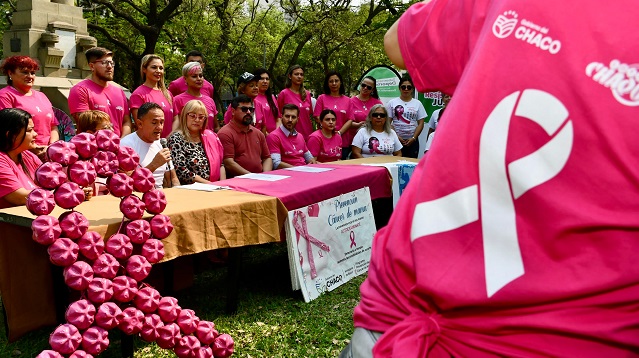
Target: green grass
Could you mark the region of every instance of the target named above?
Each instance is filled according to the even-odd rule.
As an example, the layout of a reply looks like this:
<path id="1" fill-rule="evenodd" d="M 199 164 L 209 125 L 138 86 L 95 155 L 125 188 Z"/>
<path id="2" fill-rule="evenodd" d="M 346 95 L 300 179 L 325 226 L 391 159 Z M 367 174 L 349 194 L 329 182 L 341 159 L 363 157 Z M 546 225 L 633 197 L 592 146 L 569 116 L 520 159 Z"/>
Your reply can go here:
<path id="1" fill-rule="evenodd" d="M 197 275 L 193 287 L 175 294 L 181 307 L 194 309 L 200 318 L 213 321 L 220 332 L 230 334 L 235 341 L 235 357 L 336 357 L 347 343 L 353 330 L 352 323 L 352 312 L 359 299 L 359 287 L 365 276 L 361 276 L 309 303 L 305 303 L 300 292 L 291 292 L 286 246 L 282 244 L 271 244 L 247 248 L 242 263 L 242 275 L 240 283 L 238 312 L 233 315 L 227 315 L 224 310 L 226 302 L 226 268 L 207 269 Z M 54 327 L 33 332 L 14 343 L 6 343 L 3 321 L 0 325 L 0 357 L 33 357 L 48 346 L 48 337 Z M 157 345 L 135 339 L 135 358 L 166 357 L 175 357 L 174 353 L 160 349 Z M 120 331 L 110 333 L 111 346 L 100 357 L 120 357 Z"/>

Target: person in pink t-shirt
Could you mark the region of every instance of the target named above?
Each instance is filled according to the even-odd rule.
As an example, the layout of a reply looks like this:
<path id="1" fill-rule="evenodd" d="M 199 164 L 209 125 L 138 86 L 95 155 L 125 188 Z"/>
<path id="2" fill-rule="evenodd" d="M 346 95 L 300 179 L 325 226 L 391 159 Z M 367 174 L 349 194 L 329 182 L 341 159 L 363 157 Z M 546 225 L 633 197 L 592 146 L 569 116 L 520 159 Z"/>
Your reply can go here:
<path id="1" fill-rule="evenodd" d="M 352 97 L 351 102 L 353 114 L 353 119 L 348 134 L 351 139 L 350 145 L 352 143 L 352 138 L 354 138 L 359 129 L 365 124 L 369 111 L 374 105 L 384 103 L 379 98 L 376 87 L 376 79 L 371 76 L 367 76 L 362 79 L 359 87 L 360 91 L 358 95 Z"/>
<path id="2" fill-rule="evenodd" d="M 215 103 L 212 98 L 202 94 L 201 92 L 204 80 L 202 68 L 198 62 L 188 62 L 182 69 L 183 79 L 184 77 L 188 86 L 187 91 L 179 95 L 174 98 L 174 121 L 179 123 L 179 116 L 184 106 L 191 100 L 199 100 L 205 104 L 209 118 L 207 122 L 207 129 L 218 132 L 220 127 L 217 118 L 218 111 Z"/>
<path id="3" fill-rule="evenodd" d="M 7 77 L 7 86 L 0 91 L 0 109 L 9 108 L 20 108 L 30 113 L 34 122 L 36 132 L 39 134 L 36 139 L 37 146 L 33 150 L 34 153 L 39 155 L 43 153 L 47 146 L 59 139 L 58 122 L 55 116 L 52 105 L 48 98 L 41 92 L 32 89 L 36 78 L 36 72 L 39 68 L 38 63 L 33 59 L 27 56 L 13 56 L 4 60 L 1 67 L 2 71 Z"/>
<path id="4" fill-rule="evenodd" d="M 281 120 L 276 98 L 272 93 L 271 87 L 270 74 L 265 68 L 259 68 L 253 71 L 253 75 L 258 79 L 258 88 L 259 92 L 257 96 L 254 100 L 255 106 L 258 102 L 262 106 L 264 114 L 264 121 L 266 129 L 266 134 L 270 133 L 280 126 Z"/>
<path id="5" fill-rule="evenodd" d="M 109 114 L 114 130 L 121 138 L 132 132 L 132 122 L 130 117 L 128 100 L 123 90 L 113 82 L 115 64 L 113 60 L 113 54 L 111 51 L 101 47 L 94 47 L 86 51 L 85 55 L 92 73 L 90 77 L 78 83 L 72 87 L 69 94 L 68 103 L 71 114 L 75 119 L 79 113 L 89 110 L 100 110 Z"/>
<path id="6" fill-rule="evenodd" d="M 299 110 L 299 115 L 297 127 L 297 131 L 306 139 L 313 131 L 313 127 L 311 117 L 313 108 L 311 98 L 310 92 L 304 88 L 304 71 L 302 67 L 298 65 L 292 65 L 287 72 L 287 79 L 285 85 L 285 89 L 281 91 L 277 99 L 282 116 L 283 114 L 283 106 L 286 104 L 294 104 Z"/>
<path id="7" fill-rule="evenodd" d="M 29 151 L 37 146 L 36 140 L 37 134 L 34 123 L 30 114 L 22 109 L 7 108 L 0 110 L 0 209 L 20 205 L 25 205 L 28 194 L 37 187 L 35 183 L 35 171 L 42 163 L 38 157 Z"/>
<path id="8" fill-rule="evenodd" d="M 134 122 L 137 121 L 137 113 L 140 106 L 145 103 L 150 102 L 157 103 L 164 110 L 165 121 L 161 137 L 166 138 L 178 125 L 173 123 L 173 118 L 178 114 L 174 114 L 173 103 L 173 97 L 168 91 L 164 83 L 164 62 L 160 56 L 153 54 L 147 54 L 142 58 L 140 71 L 143 84 L 136 89 L 131 95 L 130 100 L 131 113 L 133 117 Z"/>
<path id="9" fill-rule="evenodd" d="M 337 115 L 335 128 L 339 131 L 342 138 L 343 145 L 342 154 L 342 159 L 347 159 L 350 154 L 350 145 L 353 139 L 349 137 L 349 131 L 353 118 L 353 113 L 350 98 L 345 95 L 345 88 L 341 74 L 335 71 L 329 71 L 325 76 L 323 88 L 325 93 L 319 96 L 314 107 L 314 118 L 317 121 L 321 112 L 325 109 L 332 109 Z"/>
<path id="10" fill-rule="evenodd" d="M 342 138 L 340 134 L 336 129 L 335 125 L 336 121 L 336 113 L 330 109 L 324 109 L 319 116 L 319 121 L 321 128 L 310 135 L 307 141 L 307 146 L 313 157 L 316 161 L 321 163 L 326 162 L 330 162 L 340 160 L 342 156 Z"/>
<path id="11" fill-rule="evenodd" d="M 184 76 L 181 76 L 170 83 L 168 89 L 171 94 L 175 97 L 187 91 L 188 85 Z M 196 62 L 200 64 L 201 68 L 204 69 L 205 63 L 203 59 L 203 55 L 201 52 L 194 50 L 188 52 L 185 56 L 185 64 L 192 62 Z M 214 87 L 210 82 L 203 78 L 201 90 L 201 94 L 209 97 L 213 100 L 214 91 Z M 175 116 L 179 115 L 177 112 Z"/>
<path id="12" fill-rule="evenodd" d="M 298 118 L 299 109 L 293 104 L 285 104 L 282 108 L 282 125 L 270 134 L 266 139 L 273 163 L 273 169 L 280 169 L 304 165 L 310 163 L 315 164 L 316 162 L 311 153 L 307 148 L 304 138 L 296 131 L 296 126 L 298 122 Z"/>
<path id="13" fill-rule="evenodd" d="M 416 169 L 387 226 L 375 235 L 367 278 L 361 286 L 361 299 L 354 312 L 355 333 L 343 357 L 639 357 L 639 270 L 636 254 L 639 250 L 638 190 L 639 176 L 635 163 L 639 150 L 636 134 L 639 99 L 639 51 L 636 24 L 639 8 L 634 0 L 620 0 L 602 5 L 599 1 L 436 0 L 412 5 L 386 34 L 385 45 L 392 63 L 407 68 L 419 92 L 438 90 L 455 96 L 446 109 L 446 122 L 437 128 L 437 139 Z"/>
<path id="14" fill-rule="evenodd" d="M 238 95 L 243 94 L 249 97 L 253 102 L 255 109 L 253 113 L 253 126 L 264 133 L 266 136 L 266 130 L 264 118 L 265 118 L 263 106 L 261 102 L 257 102 L 256 99 L 259 93 L 258 84 L 258 78 L 251 73 L 245 72 L 238 78 Z M 233 109 L 230 105 L 224 115 L 224 124 L 227 125 L 233 119 Z"/>

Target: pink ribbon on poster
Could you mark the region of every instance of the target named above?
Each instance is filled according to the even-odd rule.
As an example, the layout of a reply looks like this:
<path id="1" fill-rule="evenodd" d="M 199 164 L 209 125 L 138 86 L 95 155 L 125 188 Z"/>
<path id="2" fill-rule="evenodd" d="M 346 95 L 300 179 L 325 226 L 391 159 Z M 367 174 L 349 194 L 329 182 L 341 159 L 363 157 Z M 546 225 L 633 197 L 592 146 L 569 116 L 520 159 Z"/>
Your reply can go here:
<path id="1" fill-rule="evenodd" d="M 355 241 L 355 235 L 354 231 L 351 231 L 350 234 L 350 239 L 351 243 L 350 244 L 350 248 L 352 248 L 357 245 Z"/>
<path id="2" fill-rule="evenodd" d="M 330 252 L 330 249 L 328 245 L 315 238 L 308 233 L 306 218 L 305 214 L 300 211 L 294 211 L 293 225 L 296 231 L 297 235 L 307 240 L 307 252 L 309 264 L 311 272 L 311 278 L 314 279 L 317 277 L 317 273 L 314 261 L 311 243 L 312 244 L 318 247 L 323 251 Z"/>

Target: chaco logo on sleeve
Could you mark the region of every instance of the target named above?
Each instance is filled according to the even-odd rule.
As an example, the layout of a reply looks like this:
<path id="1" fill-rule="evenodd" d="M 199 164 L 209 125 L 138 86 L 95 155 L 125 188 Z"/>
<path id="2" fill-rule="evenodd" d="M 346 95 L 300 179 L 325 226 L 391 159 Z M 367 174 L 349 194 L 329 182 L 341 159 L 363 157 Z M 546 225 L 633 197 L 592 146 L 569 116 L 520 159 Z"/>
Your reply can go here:
<path id="1" fill-rule="evenodd" d="M 592 62 L 586 66 L 586 75 L 596 82 L 605 87 L 610 89 L 614 98 L 623 105 L 630 106 L 639 106 L 639 64 L 627 64 L 620 61 L 621 60 L 613 59 L 608 66 L 600 62 Z"/>
<path id="2" fill-rule="evenodd" d="M 526 19 L 522 19 L 517 28 L 518 20 L 518 15 L 516 11 L 509 10 L 498 16 L 495 21 L 492 27 L 492 32 L 497 38 L 504 39 L 508 37 L 513 33 L 515 38 L 521 40 L 542 50 L 547 51 L 552 54 L 558 53 L 561 48 L 561 42 L 549 36 L 549 29 Z"/>

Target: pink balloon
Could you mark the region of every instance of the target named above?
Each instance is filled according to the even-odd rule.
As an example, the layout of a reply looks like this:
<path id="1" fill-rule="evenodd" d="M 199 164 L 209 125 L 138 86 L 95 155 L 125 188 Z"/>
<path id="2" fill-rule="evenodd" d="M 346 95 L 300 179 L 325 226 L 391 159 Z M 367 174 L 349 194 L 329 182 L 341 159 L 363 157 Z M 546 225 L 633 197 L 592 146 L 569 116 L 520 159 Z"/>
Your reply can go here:
<path id="1" fill-rule="evenodd" d="M 115 258 L 124 260 L 131 256 L 133 250 L 133 246 L 130 239 L 126 235 L 122 234 L 115 234 L 107 241 L 106 246 L 106 251 L 115 257 Z"/>
<path id="2" fill-rule="evenodd" d="M 61 354 L 56 351 L 52 350 L 45 350 L 36 356 L 36 358 L 64 358 Z"/>
<path id="3" fill-rule="evenodd" d="M 149 274 L 151 269 L 151 265 L 145 257 L 140 255 L 132 255 L 129 259 L 126 264 L 126 270 L 128 275 L 134 279 L 139 282 L 143 281 Z"/>
<path id="4" fill-rule="evenodd" d="M 120 322 L 122 311 L 116 303 L 110 302 L 105 302 L 99 306 L 95 317 L 95 321 L 98 326 L 108 330 L 112 329 L 118 326 Z"/>
<path id="5" fill-rule="evenodd" d="M 160 293 L 156 290 L 151 287 L 144 287 L 138 291 L 134 299 L 134 303 L 136 307 L 140 310 L 145 313 L 152 313 L 157 310 L 159 301 L 161 297 Z"/>
<path id="6" fill-rule="evenodd" d="M 47 215 L 52 212 L 56 205 L 53 193 L 47 190 L 39 188 L 36 188 L 29 193 L 26 200 L 26 206 L 29 211 L 30 212 L 35 215 Z"/>
<path id="7" fill-rule="evenodd" d="M 107 182 L 107 185 L 112 195 L 118 197 L 125 197 L 133 193 L 133 179 L 129 176 L 123 173 L 117 173 L 110 177 Z"/>
<path id="8" fill-rule="evenodd" d="M 217 337 L 212 347 L 215 358 L 225 358 L 229 357 L 233 354 L 234 350 L 234 342 L 231 336 L 227 334 L 222 334 Z"/>
<path id="9" fill-rule="evenodd" d="M 93 355 L 98 355 L 104 351 L 109 345 L 108 333 L 104 328 L 94 326 L 87 329 L 82 335 L 82 348 L 87 352 Z"/>
<path id="10" fill-rule="evenodd" d="M 126 146 L 120 146 L 118 150 L 117 156 L 119 164 L 121 170 L 127 172 L 132 171 L 138 167 L 140 158 L 133 148 Z"/>
<path id="11" fill-rule="evenodd" d="M 210 344 L 214 343 L 215 339 L 219 334 L 215 328 L 214 323 L 209 321 L 200 321 L 197 326 L 196 335 L 201 342 L 206 345 L 210 345 Z"/>
<path id="12" fill-rule="evenodd" d="M 182 336 L 176 343 L 174 351 L 178 357 L 183 358 L 195 358 L 195 350 L 201 347 L 200 341 L 196 337 L 192 336 Z"/>
<path id="13" fill-rule="evenodd" d="M 90 283 L 94 277 L 94 273 L 92 267 L 87 263 L 83 261 L 77 261 L 71 265 L 64 268 L 63 272 L 64 280 L 67 286 L 75 290 L 81 291 L 87 289 Z"/>
<path id="14" fill-rule="evenodd" d="M 97 144 L 94 134 L 86 133 L 87 132 L 78 134 L 71 138 L 70 142 L 74 144 L 76 151 L 81 158 L 85 159 L 89 159 L 94 156 L 97 152 Z"/>
<path id="15" fill-rule="evenodd" d="M 63 183 L 67 181 L 67 177 L 66 172 L 63 167 L 60 163 L 52 162 L 45 162 L 36 170 L 35 175 L 35 180 L 38 185 L 39 186 L 46 189 L 54 189 L 58 187 Z"/>
<path id="16" fill-rule="evenodd" d="M 165 326 L 160 317 L 156 314 L 146 314 L 145 317 L 140 335 L 142 339 L 148 342 L 152 342 L 156 341 L 159 336 L 159 331 L 158 333 L 159 328 Z"/>
<path id="17" fill-rule="evenodd" d="M 65 209 L 72 209 L 82 203 L 85 199 L 85 194 L 83 190 L 75 183 L 71 182 L 65 182 L 56 189 L 54 193 L 54 198 L 57 205 Z"/>
<path id="18" fill-rule="evenodd" d="M 89 226 L 89 222 L 84 215 L 83 216 L 80 212 L 74 211 L 62 213 L 59 218 L 60 227 L 64 236 L 74 240 L 78 239 L 88 231 Z"/>
<path id="19" fill-rule="evenodd" d="M 143 193 L 147 192 L 155 187 L 155 180 L 153 174 L 150 170 L 146 168 L 138 167 L 132 172 L 131 176 L 134 182 L 133 183 L 135 190 L 139 192 L 143 192 Z"/>
<path id="20" fill-rule="evenodd" d="M 164 247 L 163 243 L 159 240 L 155 239 L 148 239 L 143 245 L 141 250 L 141 254 L 152 264 L 157 263 L 163 259 L 165 255 Z"/>
<path id="21" fill-rule="evenodd" d="M 107 279 L 98 277 L 93 279 L 89 285 L 87 291 L 87 295 L 90 301 L 96 303 L 103 303 L 110 300 L 113 295 L 113 291 L 112 282 Z"/>
<path id="22" fill-rule="evenodd" d="M 81 299 L 70 304 L 66 310 L 65 317 L 68 323 L 72 324 L 79 329 L 83 330 L 89 328 L 93 323 L 95 318 L 96 310 L 95 306 L 87 300 Z"/>
<path id="23" fill-rule="evenodd" d="M 136 280 L 130 277 L 126 276 L 118 276 L 113 279 L 114 294 L 113 298 L 121 302 L 129 302 L 133 300 L 138 291 L 137 282 Z"/>
<path id="24" fill-rule="evenodd" d="M 109 177 L 113 175 L 117 172 L 119 166 L 116 154 L 112 152 L 104 151 L 98 151 L 92 159 L 92 163 L 96 169 L 97 175 L 101 177 Z"/>
<path id="25" fill-rule="evenodd" d="M 31 226 L 33 234 L 32 235 L 33 240 L 40 244 L 45 245 L 50 245 L 55 242 L 55 240 L 59 238 L 63 230 L 60 228 L 58 219 L 52 216 L 44 215 L 40 215 L 32 222 Z"/>
<path id="26" fill-rule="evenodd" d="M 76 148 L 74 144 L 70 142 L 60 141 L 56 141 L 48 146 L 47 150 L 47 154 L 50 160 L 53 162 L 59 163 L 63 166 L 68 166 L 74 163 L 78 160 L 79 156 L 76 152 Z"/>
<path id="27" fill-rule="evenodd" d="M 65 267 L 70 265 L 74 263 L 78 258 L 79 248 L 77 244 L 71 240 L 67 238 L 58 238 L 53 244 L 49 246 L 48 251 L 50 257 L 50 261 L 55 265 Z"/>
<path id="28" fill-rule="evenodd" d="M 95 181 L 97 177 L 97 173 L 95 167 L 91 162 L 87 161 L 78 161 L 69 167 L 68 172 L 69 179 L 77 184 L 82 187 L 88 187 L 92 185 Z"/>
<path id="29" fill-rule="evenodd" d="M 156 341 L 157 345 L 162 348 L 167 349 L 173 348 L 178 340 L 181 338 L 180 329 L 178 325 L 174 323 L 170 323 L 158 329 L 158 333 L 159 335 Z"/>
<path id="30" fill-rule="evenodd" d="M 120 210 L 124 215 L 128 219 L 133 220 L 137 220 L 142 218 L 144 214 L 145 209 L 145 205 L 136 195 L 130 195 L 124 198 L 123 198 L 120 204 Z"/>
<path id="31" fill-rule="evenodd" d="M 101 236 L 97 232 L 91 231 L 87 231 L 77 242 L 79 247 L 80 253 L 90 260 L 94 260 L 98 258 L 104 251 L 105 244 Z"/>
<path id="32" fill-rule="evenodd" d="M 169 236 L 173 229 L 173 225 L 172 225 L 168 216 L 160 214 L 153 216 L 150 222 L 151 227 L 151 231 L 154 236 L 159 239 L 163 239 Z"/>
<path id="33" fill-rule="evenodd" d="M 122 311 L 120 322 L 118 326 L 125 334 L 130 335 L 136 334 L 141 331 L 144 319 L 144 314 L 139 310 L 134 307 L 128 307 Z"/>
<path id="34" fill-rule="evenodd" d="M 82 338 L 77 328 L 73 325 L 69 323 L 58 326 L 50 336 L 49 343 L 53 350 L 63 354 L 70 354 L 77 350 L 80 345 Z"/>
<path id="35" fill-rule="evenodd" d="M 120 268 L 120 264 L 115 257 L 108 253 L 103 253 L 94 261 L 93 266 L 94 275 L 100 277 L 109 279 L 113 279 L 117 274 Z"/>
<path id="36" fill-rule="evenodd" d="M 162 213 L 165 209 L 167 205 L 167 200 L 165 194 L 160 190 L 156 189 L 152 189 L 143 195 L 143 200 L 146 206 L 147 211 L 152 214 L 158 214 Z"/>
<path id="37" fill-rule="evenodd" d="M 194 358 L 212 358 L 214 357 L 213 352 L 211 347 L 207 346 L 202 346 L 194 350 Z"/>
<path id="38" fill-rule="evenodd" d="M 158 313 L 164 323 L 170 323 L 176 320 L 182 308 L 178 305 L 178 301 L 176 298 L 167 296 L 160 299 L 158 306 Z"/>
<path id="39" fill-rule="evenodd" d="M 181 329 L 184 334 L 191 334 L 195 332 L 198 326 L 199 320 L 194 311 L 190 309 L 182 309 L 179 314 L 176 322 Z"/>
<path id="40" fill-rule="evenodd" d="M 69 356 L 69 358 L 93 358 L 93 355 L 90 354 L 82 350 L 76 350 L 74 353 Z"/>
<path id="41" fill-rule="evenodd" d="M 151 234 L 151 231 L 149 222 L 145 220 L 135 220 L 128 223 L 126 227 L 126 233 L 133 243 L 138 244 L 144 244 L 149 238 Z"/>
<path id="42" fill-rule="evenodd" d="M 120 138 L 114 131 L 108 130 L 99 130 L 95 135 L 97 145 L 99 150 L 104 151 L 112 152 L 117 153 L 120 143 Z"/>

